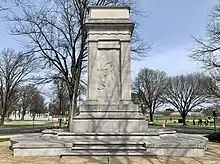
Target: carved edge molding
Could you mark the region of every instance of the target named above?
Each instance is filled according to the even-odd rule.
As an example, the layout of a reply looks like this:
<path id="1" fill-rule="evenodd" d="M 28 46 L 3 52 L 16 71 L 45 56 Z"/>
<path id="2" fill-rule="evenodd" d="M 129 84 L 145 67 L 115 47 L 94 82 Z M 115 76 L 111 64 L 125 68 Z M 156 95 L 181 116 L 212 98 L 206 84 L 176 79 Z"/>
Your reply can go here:
<path id="1" fill-rule="evenodd" d="M 96 32 L 98 33 L 89 33 L 89 35 L 131 35 L 131 33 L 127 32 L 129 33 L 100 33 Z"/>

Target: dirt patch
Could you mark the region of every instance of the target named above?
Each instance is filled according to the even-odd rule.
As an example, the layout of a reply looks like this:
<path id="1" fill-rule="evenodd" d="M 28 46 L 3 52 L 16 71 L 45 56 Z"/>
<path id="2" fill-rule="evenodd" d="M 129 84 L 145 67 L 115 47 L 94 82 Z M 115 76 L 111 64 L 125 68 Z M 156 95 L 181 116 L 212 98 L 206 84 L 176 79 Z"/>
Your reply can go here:
<path id="1" fill-rule="evenodd" d="M 17 163 L 24 164 L 166 164 L 200 164 L 218 164 L 220 160 L 220 144 L 216 143 L 209 143 L 209 147 L 208 151 L 206 151 L 205 157 L 152 157 L 148 156 L 144 157 L 127 157 L 129 156 L 121 157 L 105 157 L 107 156 L 99 157 L 65 157 L 61 158 L 57 157 L 16 157 L 12 156 L 10 149 L 9 151 L 10 142 L 8 141 L 6 142 L 0 142 L 0 163 L 5 164 L 19 164 Z"/>
<path id="2" fill-rule="evenodd" d="M 10 140 L 10 138 L 0 138 L 0 142 L 5 142 Z"/>

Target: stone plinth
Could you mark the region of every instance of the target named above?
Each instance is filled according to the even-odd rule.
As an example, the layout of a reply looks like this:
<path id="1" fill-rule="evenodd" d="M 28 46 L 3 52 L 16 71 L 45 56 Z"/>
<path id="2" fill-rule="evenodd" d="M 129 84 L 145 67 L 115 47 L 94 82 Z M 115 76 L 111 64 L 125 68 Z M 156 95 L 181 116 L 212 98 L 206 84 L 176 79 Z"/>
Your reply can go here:
<path id="1" fill-rule="evenodd" d="M 130 12 L 128 7 L 89 7 L 89 17 L 86 25 L 88 36 L 88 93 L 86 102 L 80 109 L 80 115 L 74 118 L 71 123 L 71 132 L 126 132 L 130 133 L 147 131 L 147 123 L 142 115 L 138 111 L 138 107 L 131 102 L 131 65 L 130 42 L 134 25 L 130 20 Z"/>
<path id="2" fill-rule="evenodd" d="M 99 132 L 111 133 L 113 132 L 118 133 L 122 132 L 126 133 L 130 133 L 147 132 L 147 122 L 143 119 L 143 115 L 140 114 L 134 104 L 130 104 L 132 105 L 110 105 L 112 106 L 104 105 L 86 105 L 82 106 L 81 110 L 80 115 L 75 118 L 74 117 L 73 123 L 71 127 L 71 132 L 77 133 L 75 132 L 85 133 L 90 132 L 88 133 L 94 132 L 101 133 Z"/>
<path id="3" fill-rule="evenodd" d="M 98 156 L 102 155 L 113 156 L 118 156 L 116 155 L 125 156 L 129 155 L 142 156 L 152 155 L 159 156 L 204 156 L 204 153 L 207 148 L 208 140 L 203 137 L 185 134 L 176 134 L 175 131 L 160 131 L 144 133 L 134 133 L 129 135 L 122 133 L 108 133 L 106 136 L 106 133 L 72 133 L 63 131 L 51 130 L 45 130 L 40 134 L 35 134 L 27 135 L 16 137 L 11 138 L 12 148 L 14 156 L 78 156 Z"/>

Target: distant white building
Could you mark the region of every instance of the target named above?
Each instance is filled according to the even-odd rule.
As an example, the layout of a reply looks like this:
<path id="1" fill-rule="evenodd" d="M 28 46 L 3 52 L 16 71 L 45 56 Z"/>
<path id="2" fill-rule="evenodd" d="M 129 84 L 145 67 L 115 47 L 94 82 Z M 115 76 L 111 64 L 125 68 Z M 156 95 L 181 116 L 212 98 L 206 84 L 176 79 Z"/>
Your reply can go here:
<path id="1" fill-rule="evenodd" d="M 43 114 L 38 114 L 35 116 L 35 120 L 42 120 L 49 121 L 53 119 L 51 118 L 53 117 L 49 116 L 49 113 L 45 113 Z M 19 120 L 21 119 L 21 115 L 19 115 L 19 111 L 15 111 L 17 112 L 12 112 L 10 116 L 9 115 L 9 119 L 14 120 Z M 29 112 L 27 112 L 24 117 L 24 120 L 32 120 L 33 118 L 31 113 Z"/>
<path id="2" fill-rule="evenodd" d="M 198 117 L 202 117 L 205 115 L 201 112 L 188 112 L 187 116 L 194 116 Z M 169 116 L 180 116 L 180 113 L 177 111 L 176 111 L 170 114 L 172 115 Z"/>

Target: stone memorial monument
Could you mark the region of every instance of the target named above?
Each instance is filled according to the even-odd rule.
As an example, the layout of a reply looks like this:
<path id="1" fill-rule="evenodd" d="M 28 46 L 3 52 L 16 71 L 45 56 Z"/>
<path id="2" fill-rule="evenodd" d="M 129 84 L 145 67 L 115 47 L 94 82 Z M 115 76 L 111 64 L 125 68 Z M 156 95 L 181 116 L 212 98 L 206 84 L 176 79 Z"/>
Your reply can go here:
<path id="1" fill-rule="evenodd" d="M 207 147 L 208 139 L 203 137 L 184 134 L 179 134 L 174 131 L 156 130 L 149 130 L 146 121 L 139 111 L 137 105 L 134 105 L 131 100 L 131 54 L 130 50 L 131 44 L 131 38 L 134 26 L 130 19 L 130 12 L 128 7 L 102 6 L 98 7 L 88 7 L 88 20 L 85 25 L 88 35 L 88 93 L 86 102 L 80 108 L 80 114 L 71 120 L 69 133 L 61 129 L 47 130 L 42 131 L 42 134 L 29 134 L 11 138 L 11 148 L 14 156 L 56 156 L 95 155 L 151 155 L 174 156 L 203 156 Z"/>
<path id="2" fill-rule="evenodd" d="M 89 13 L 88 20 L 85 25 L 88 33 L 88 89 L 87 102 L 80 108 L 80 115 L 72 120 L 70 131 L 73 132 L 80 132 L 85 133 L 89 132 L 100 133 L 118 133 L 147 132 L 147 123 L 142 115 L 138 111 L 138 106 L 133 104 L 131 100 L 131 56 L 130 47 L 131 38 L 134 26 L 130 19 L 130 12 L 128 7 L 88 7 Z"/>

